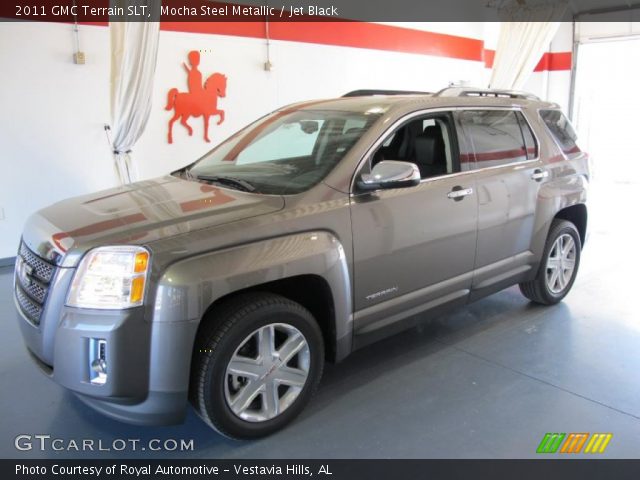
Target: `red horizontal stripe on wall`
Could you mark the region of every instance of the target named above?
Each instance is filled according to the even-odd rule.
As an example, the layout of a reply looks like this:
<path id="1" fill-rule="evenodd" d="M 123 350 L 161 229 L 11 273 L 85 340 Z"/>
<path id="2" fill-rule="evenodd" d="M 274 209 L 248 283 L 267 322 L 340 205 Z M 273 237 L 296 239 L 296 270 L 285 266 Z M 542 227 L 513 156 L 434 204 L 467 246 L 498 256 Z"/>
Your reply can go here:
<path id="1" fill-rule="evenodd" d="M 161 22 L 161 30 L 191 33 L 224 35 L 257 38 L 265 38 L 266 32 L 266 26 L 264 22 Z"/>
<path id="2" fill-rule="evenodd" d="M 409 53 L 438 56 L 452 58 L 477 61 L 481 60 L 483 51 L 483 41 L 476 39 L 378 24 L 361 22 L 319 22 L 289 23 L 279 22 L 271 24 L 271 34 L 274 39 L 318 44 L 342 46 Z"/>
<path id="3" fill-rule="evenodd" d="M 546 71 L 555 71 L 570 70 L 572 62 L 572 52 L 545 52 L 533 71 L 535 72 Z M 484 52 L 484 60 L 486 68 L 492 68 L 495 58 L 495 50 L 485 49 Z"/>
<path id="4" fill-rule="evenodd" d="M 541 59 L 534 71 L 555 71 L 570 70 L 572 65 L 572 52 L 546 52 Z"/>
<path id="5" fill-rule="evenodd" d="M 492 68 L 495 58 L 495 50 L 484 49 L 483 54 L 484 52 L 484 63 L 486 68 Z"/>
<path id="6" fill-rule="evenodd" d="M 327 45 L 342 46 L 428 55 L 476 61 L 481 61 L 483 53 L 483 41 L 476 39 L 365 22 L 272 22 L 269 26 L 271 39 Z M 264 22 L 162 22 L 160 28 L 164 30 L 261 38 L 265 37 L 266 30 Z"/>
<path id="7" fill-rule="evenodd" d="M 106 21 L 80 21 L 78 22 L 80 25 L 95 26 L 108 27 L 110 22 Z"/>
<path id="8" fill-rule="evenodd" d="M 493 68 L 496 50 L 486 49 L 482 40 L 381 24 L 345 21 L 335 22 L 272 22 L 269 26 L 271 39 L 276 40 L 349 47 L 437 56 L 464 60 L 483 61 L 486 68 Z M 209 34 L 255 38 L 266 38 L 266 22 L 170 22 L 162 21 L 161 30 L 190 33 Z M 571 69 L 572 56 L 571 52 L 546 52 L 533 71 L 558 71 Z"/>

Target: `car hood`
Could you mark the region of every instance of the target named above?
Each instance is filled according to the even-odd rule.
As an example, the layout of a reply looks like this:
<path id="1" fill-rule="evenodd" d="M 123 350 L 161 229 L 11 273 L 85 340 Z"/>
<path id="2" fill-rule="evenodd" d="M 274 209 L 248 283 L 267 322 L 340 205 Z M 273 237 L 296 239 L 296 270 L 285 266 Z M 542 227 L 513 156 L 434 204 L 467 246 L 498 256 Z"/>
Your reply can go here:
<path id="1" fill-rule="evenodd" d="M 28 247 L 41 256 L 63 266 L 75 266 L 83 253 L 90 248 L 101 245 L 126 244 L 144 245 L 159 239 L 220 225 L 281 210 L 284 206 L 284 199 L 280 196 L 257 195 L 169 176 L 165 176 L 62 201 L 37 212 L 28 219 L 23 235 L 23 240 Z"/>

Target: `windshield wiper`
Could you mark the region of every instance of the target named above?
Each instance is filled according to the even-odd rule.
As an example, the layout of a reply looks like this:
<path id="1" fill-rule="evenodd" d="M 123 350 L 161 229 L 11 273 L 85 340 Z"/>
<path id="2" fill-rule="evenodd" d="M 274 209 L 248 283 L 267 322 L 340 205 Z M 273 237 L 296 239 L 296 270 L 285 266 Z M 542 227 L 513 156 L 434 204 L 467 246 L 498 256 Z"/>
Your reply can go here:
<path id="1" fill-rule="evenodd" d="M 198 175 L 197 179 L 235 188 L 242 191 L 251 192 L 256 192 L 256 188 L 250 183 L 244 180 L 232 177 L 213 175 Z"/>

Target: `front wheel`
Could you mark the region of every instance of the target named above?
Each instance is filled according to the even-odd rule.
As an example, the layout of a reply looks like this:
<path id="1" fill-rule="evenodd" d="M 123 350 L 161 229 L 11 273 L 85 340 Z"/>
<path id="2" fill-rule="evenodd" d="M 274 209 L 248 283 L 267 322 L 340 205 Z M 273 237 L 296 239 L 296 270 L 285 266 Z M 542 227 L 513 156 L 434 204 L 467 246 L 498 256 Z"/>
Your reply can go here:
<path id="1" fill-rule="evenodd" d="M 575 280 L 580 262 L 581 248 L 580 236 L 574 224 L 568 221 L 556 219 L 552 223 L 543 254 L 543 258 L 536 278 L 531 281 L 520 283 L 519 287 L 524 296 L 534 302 L 546 305 L 551 305 L 560 302 L 569 292 Z"/>
<path id="2" fill-rule="evenodd" d="M 199 416 L 217 431 L 228 437 L 245 439 L 266 436 L 282 428 L 296 417 L 308 402 L 318 385 L 322 372 L 324 360 L 324 350 L 322 333 L 314 318 L 304 307 L 281 296 L 264 293 L 251 293 L 236 297 L 211 313 L 210 323 L 205 325 L 196 342 L 192 365 L 191 398 Z"/>

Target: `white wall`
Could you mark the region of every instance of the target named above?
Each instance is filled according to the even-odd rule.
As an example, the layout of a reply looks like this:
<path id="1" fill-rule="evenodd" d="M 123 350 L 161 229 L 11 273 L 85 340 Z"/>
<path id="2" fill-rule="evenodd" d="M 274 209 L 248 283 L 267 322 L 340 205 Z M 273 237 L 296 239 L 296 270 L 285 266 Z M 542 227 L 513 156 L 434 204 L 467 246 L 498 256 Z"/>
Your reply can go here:
<path id="1" fill-rule="evenodd" d="M 371 88 L 438 90 L 453 81 L 466 81 L 473 85 L 486 86 L 490 72 L 482 62 L 403 53 L 280 41 L 271 41 L 271 58 L 276 69 L 265 73 L 266 45 L 263 39 L 162 31 L 151 115 L 147 129 L 132 152 L 142 178 L 156 177 L 189 163 L 242 126 L 275 108 L 295 101 L 337 96 L 354 89 Z M 109 122 L 109 36 L 107 27 L 81 26 L 81 48 L 86 53 L 87 65 L 72 64 L 73 40 L 71 25 L 1 22 L 0 27 L 0 101 L 3 106 L 0 128 L 3 174 L 0 181 L 0 205 L 6 218 L 0 221 L 0 258 L 14 256 L 25 219 L 32 212 L 60 199 L 113 186 L 117 183 L 103 125 Z M 190 119 L 195 135 L 190 139 L 178 121 L 174 126 L 174 145 L 167 144 L 167 124 L 171 114 L 164 109 L 168 90 L 173 87 L 186 91 L 186 75 L 181 65 L 189 50 L 203 50 L 200 69 L 204 77 L 217 71 L 228 75 L 227 97 L 218 102 L 227 113 L 226 121 L 219 127 L 212 120 L 209 131 L 212 143 L 207 145 L 202 138 L 202 119 Z M 497 24 L 426 24 L 412 23 L 405 27 L 482 39 L 496 37 Z M 541 95 L 540 80 L 532 79 L 532 87 Z M 567 72 L 552 72 L 551 78 Z"/>
<path id="2" fill-rule="evenodd" d="M 66 25 L 0 22 L 0 104 L 3 108 L 0 123 L 0 163 L 2 171 L 0 178 L 0 206 L 4 213 L 4 220 L 0 220 L 0 258 L 14 257 L 25 219 L 32 212 L 62 198 L 114 186 L 115 179 L 110 162 L 110 155 L 102 125 L 108 120 L 108 32 L 106 28 L 87 28 L 83 30 L 83 48 L 87 53 L 87 64 L 83 66 L 74 65 L 71 60 L 73 45 L 72 28 Z"/>

